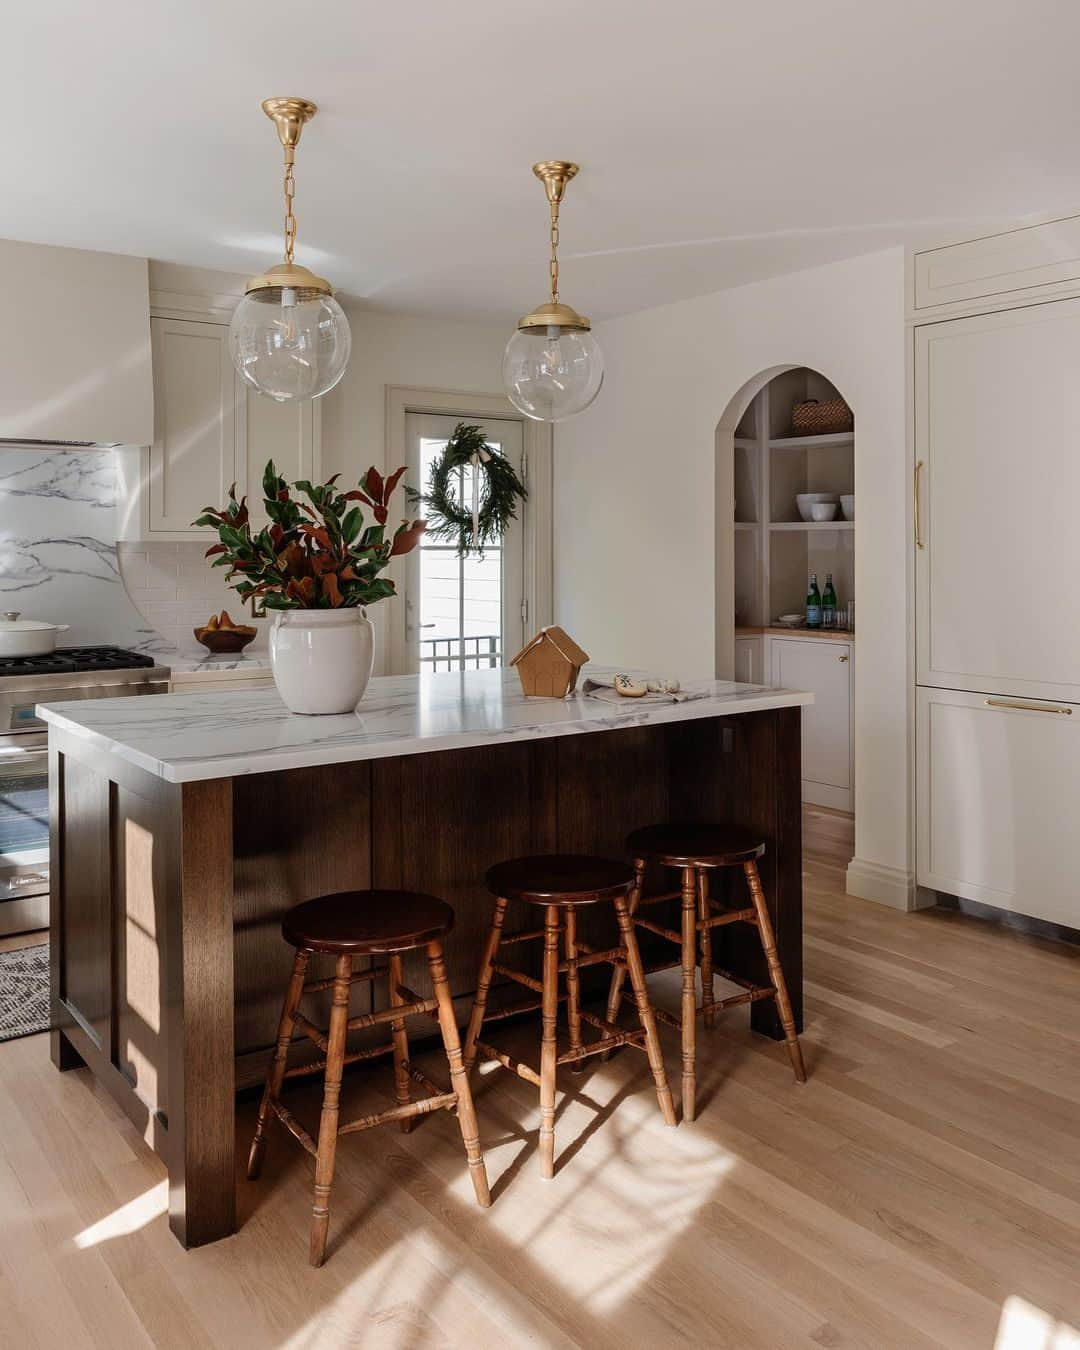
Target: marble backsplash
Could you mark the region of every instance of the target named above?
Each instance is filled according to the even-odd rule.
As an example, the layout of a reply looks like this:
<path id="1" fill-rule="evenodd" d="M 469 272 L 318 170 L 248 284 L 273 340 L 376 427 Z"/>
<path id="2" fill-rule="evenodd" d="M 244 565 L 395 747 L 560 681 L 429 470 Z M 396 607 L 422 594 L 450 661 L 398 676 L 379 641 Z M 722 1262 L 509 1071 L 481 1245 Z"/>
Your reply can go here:
<path id="1" fill-rule="evenodd" d="M 45 448 L 0 451 L 0 611 L 19 611 L 25 617 L 70 625 L 59 645 L 113 644 L 150 653 L 163 650 L 168 644 L 150 616 L 133 604 L 123 582 L 117 551 L 118 519 L 118 480 L 115 456 L 111 450 L 62 451 Z"/>

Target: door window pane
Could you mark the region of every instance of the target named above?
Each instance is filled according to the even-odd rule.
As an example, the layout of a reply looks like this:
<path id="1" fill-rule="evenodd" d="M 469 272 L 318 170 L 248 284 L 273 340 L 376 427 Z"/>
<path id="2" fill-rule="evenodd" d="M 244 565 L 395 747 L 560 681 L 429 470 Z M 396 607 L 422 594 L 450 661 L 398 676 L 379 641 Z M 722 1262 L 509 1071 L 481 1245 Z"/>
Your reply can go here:
<path id="1" fill-rule="evenodd" d="M 482 558 L 474 554 L 459 558 L 453 545 L 424 537 L 420 547 L 420 669 L 448 670 L 477 669 L 500 666 L 503 658 L 502 608 L 503 604 L 502 548 L 497 545 L 487 547 Z M 421 481 L 427 483 L 433 461 L 445 450 L 446 440 L 420 438 Z M 455 488 L 458 501 L 471 509 L 474 469 L 459 469 Z M 488 440 L 493 449 L 502 449 L 498 442 Z"/>

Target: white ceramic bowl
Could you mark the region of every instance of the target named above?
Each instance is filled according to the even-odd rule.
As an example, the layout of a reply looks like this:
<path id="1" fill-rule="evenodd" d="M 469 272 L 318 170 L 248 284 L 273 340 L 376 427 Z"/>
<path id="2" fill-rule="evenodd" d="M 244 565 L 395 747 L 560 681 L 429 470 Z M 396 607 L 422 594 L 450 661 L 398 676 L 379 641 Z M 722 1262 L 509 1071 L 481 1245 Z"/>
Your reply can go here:
<path id="1" fill-rule="evenodd" d="M 855 499 L 854 494 L 842 494 L 840 497 L 840 505 L 843 518 L 847 521 L 854 521 L 855 517 Z"/>
<path id="2" fill-rule="evenodd" d="M 809 521 L 814 519 L 811 509 L 814 503 L 826 503 L 839 504 L 839 495 L 835 493 L 819 492 L 797 494 L 796 499 L 797 509 L 802 520 Z"/>
<path id="3" fill-rule="evenodd" d="M 810 504 L 811 517 L 814 522 L 825 522 L 834 520 L 838 514 L 839 504 L 835 502 L 815 502 Z"/>

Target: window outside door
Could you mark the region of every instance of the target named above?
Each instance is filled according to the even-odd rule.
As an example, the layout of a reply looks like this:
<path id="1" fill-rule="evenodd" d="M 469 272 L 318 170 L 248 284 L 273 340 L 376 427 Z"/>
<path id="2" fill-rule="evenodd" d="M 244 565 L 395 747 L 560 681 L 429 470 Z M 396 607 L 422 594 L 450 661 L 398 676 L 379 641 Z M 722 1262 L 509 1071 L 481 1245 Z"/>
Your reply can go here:
<path id="1" fill-rule="evenodd" d="M 498 542 L 485 548 L 482 558 L 474 552 L 460 559 L 453 544 L 422 535 L 421 544 L 406 559 L 405 613 L 408 671 L 475 670 L 502 666 L 518 651 L 524 640 L 525 612 L 524 575 L 524 503 L 518 503 L 518 517 Z M 524 481 L 522 424 L 517 420 L 410 413 L 406 414 L 407 482 L 422 490 L 428 482 L 431 466 L 444 449 L 460 419 L 482 426 L 489 444 L 508 457 Z M 472 502 L 474 469 L 459 470 L 455 495 L 468 509 Z"/>

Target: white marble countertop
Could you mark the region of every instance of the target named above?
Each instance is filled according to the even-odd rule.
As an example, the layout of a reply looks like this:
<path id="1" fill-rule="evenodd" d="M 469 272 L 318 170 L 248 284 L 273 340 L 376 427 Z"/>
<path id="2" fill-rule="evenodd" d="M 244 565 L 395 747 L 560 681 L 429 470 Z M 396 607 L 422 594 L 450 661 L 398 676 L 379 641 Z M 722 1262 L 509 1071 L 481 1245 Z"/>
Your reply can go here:
<path id="1" fill-rule="evenodd" d="M 187 693 L 38 705 L 38 715 L 104 754 L 116 756 L 167 781 L 179 783 L 287 769 L 610 730 L 619 728 L 706 718 L 813 703 L 813 694 L 724 681 L 701 681 L 685 685 L 683 702 L 643 703 L 629 698 L 615 705 L 578 693 L 564 700 L 524 698 L 514 669 L 498 670 L 374 678 L 354 714 L 320 716 L 289 714 L 275 688 Z"/>
<path id="2" fill-rule="evenodd" d="M 172 649 L 152 653 L 159 664 L 169 669 L 171 674 L 216 674 L 236 672 L 258 674 L 269 670 L 269 653 L 265 650 L 253 652 L 250 648 L 239 654 L 214 654 L 205 649 L 200 648 L 193 651 Z"/>

